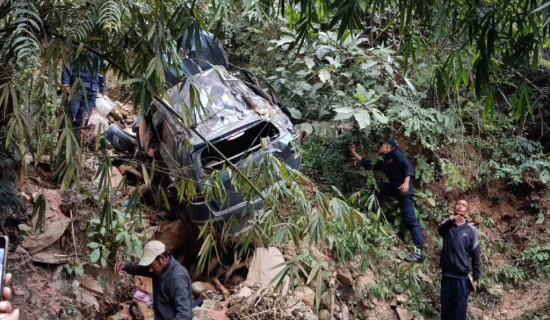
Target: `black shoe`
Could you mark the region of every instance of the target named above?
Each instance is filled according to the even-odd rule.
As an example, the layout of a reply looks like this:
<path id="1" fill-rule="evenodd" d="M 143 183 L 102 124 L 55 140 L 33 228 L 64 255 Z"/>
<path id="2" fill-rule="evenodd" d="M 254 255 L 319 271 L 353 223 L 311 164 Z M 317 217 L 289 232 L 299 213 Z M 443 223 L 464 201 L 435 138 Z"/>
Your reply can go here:
<path id="1" fill-rule="evenodd" d="M 424 256 L 423 254 L 419 253 L 415 253 L 410 256 L 405 258 L 404 260 L 407 262 L 411 262 L 420 263 L 424 262 L 425 257 Z"/>

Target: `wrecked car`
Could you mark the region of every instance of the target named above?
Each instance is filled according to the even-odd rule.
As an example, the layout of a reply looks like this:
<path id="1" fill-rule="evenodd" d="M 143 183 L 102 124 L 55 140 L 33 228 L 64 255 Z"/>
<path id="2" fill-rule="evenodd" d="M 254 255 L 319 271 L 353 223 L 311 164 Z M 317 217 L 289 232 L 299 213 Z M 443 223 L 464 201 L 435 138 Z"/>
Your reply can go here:
<path id="1" fill-rule="evenodd" d="M 161 165 L 170 171 L 169 177 L 174 182 L 181 178 L 190 179 L 196 182 L 197 195 L 185 204 L 189 219 L 196 224 L 203 224 L 211 218 L 220 221 L 226 221 L 232 217 L 241 220 L 243 213 L 256 211 L 262 208 L 262 199 L 258 196 L 250 201 L 245 201 L 236 191 L 231 180 L 231 175 L 225 165 L 225 160 L 198 135 L 184 126 L 171 112 L 176 111 L 182 118 L 189 112 L 195 123 L 195 129 L 230 161 L 238 167 L 243 165 L 244 160 L 251 155 L 254 161 L 259 161 L 262 144 L 267 151 L 282 159 L 287 167 L 297 169 L 300 165 L 300 158 L 293 147 L 297 141 L 297 135 L 293 131 L 293 126 L 289 118 L 275 103 L 257 94 L 258 86 L 232 76 L 223 66 L 201 72 L 194 76 L 182 86 L 174 86 L 168 92 L 170 102 L 174 110 L 170 111 L 158 101 L 153 102 L 152 107 L 140 123 L 138 147 L 151 157 L 160 160 Z M 203 182 L 208 180 L 212 170 L 221 170 L 219 176 L 228 194 L 226 201 L 215 200 L 206 201 L 201 191 Z M 195 100 L 200 100 L 200 106 L 192 107 L 192 96 L 196 96 Z M 175 197 L 175 192 L 167 192 L 168 196 Z"/>
<path id="2" fill-rule="evenodd" d="M 172 86 L 168 91 L 170 109 L 158 101 L 153 101 L 148 113 L 131 127 L 138 138 L 129 136 L 121 130 L 110 128 L 107 133 L 111 146 L 120 152 L 128 151 L 133 152 L 135 144 L 141 155 L 146 154 L 148 158 L 157 160 L 165 174 L 156 174 L 157 179 L 152 183 L 162 187 L 169 203 L 179 203 L 174 185 L 178 180 L 186 179 L 195 183 L 196 193 L 195 198 L 185 203 L 187 218 L 197 225 L 205 224 L 210 218 L 223 223 L 235 216 L 241 224 L 249 218 L 244 213 L 258 213 L 262 208 L 262 198 L 257 196 L 251 200 L 245 200 L 236 191 L 223 158 L 205 143 L 204 138 L 217 148 L 231 163 L 242 168 L 246 159 L 251 158 L 255 163 L 261 156 L 262 147 L 284 161 L 285 166 L 295 169 L 300 168 L 300 158 L 292 146 L 297 146 L 298 138 L 286 110 L 272 87 L 262 78 L 245 69 L 239 68 L 229 63 L 223 49 L 211 34 L 202 33 L 200 37 L 201 59 L 197 58 L 196 48 L 192 45 L 181 67 L 191 77 L 179 84 L 174 85 L 178 78 L 174 70 L 166 70 L 167 83 Z M 214 170 L 219 170 L 219 177 L 229 195 L 222 204 L 221 200 L 206 201 L 203 192 L 203 184 Z M 191 119 L 192 124 L 184 125 L 179 121 L 179 117 Z M 193 126 L 202 137 L 189 129 L 189 125 Z M 243 79 L 232 76 L 228 68 Z M 262 86 L 267 88 L 267 92 L 260 87 L 260 80 Z"/>

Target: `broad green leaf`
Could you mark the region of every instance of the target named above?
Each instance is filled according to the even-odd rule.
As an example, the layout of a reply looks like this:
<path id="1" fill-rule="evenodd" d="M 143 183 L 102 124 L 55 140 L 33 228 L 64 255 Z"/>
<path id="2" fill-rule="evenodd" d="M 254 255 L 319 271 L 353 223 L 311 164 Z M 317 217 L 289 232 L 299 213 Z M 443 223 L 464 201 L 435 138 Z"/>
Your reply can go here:
<path id="1" fill-rule="evenodd" d="M 353 115 L 355 118 L 358 124 L 360 129 L 364 129 L 371 125 L 371 121 L 370 116 L 368 111 L 364 110 L 357 110 Z"/>
<path id="2" fill-rule="evenodd" d="M 98 248 L 94 250 L 93 250 L 90 256 L 90 261 L 93 263 L 97 262 L 99 260 L 100 256 L 100 249 Z"/>
<path id="3" fill-rule="evenodd" d="M 382 124 L 387 124 L 389 121 L 389 119 L 379 110 L 375 108 L 373 108 L 371 109 L 373 116 L 373 118 L 378 122 Z"/>
<path id="4" fill-rule="evenodd" d="M 322 69 L 319 73 L 318 75 L 321 82 L 325 83 L 326 82 L 331 78 L 330 72 L 326 69 Z"/>

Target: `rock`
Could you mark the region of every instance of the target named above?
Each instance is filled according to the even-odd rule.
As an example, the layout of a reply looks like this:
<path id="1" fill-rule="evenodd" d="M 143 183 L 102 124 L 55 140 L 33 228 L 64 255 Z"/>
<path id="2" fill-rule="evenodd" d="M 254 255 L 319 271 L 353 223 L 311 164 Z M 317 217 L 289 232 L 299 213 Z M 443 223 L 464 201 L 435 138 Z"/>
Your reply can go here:
<path id="1" fill-rule="evenodd" d="M 122 181 L 123 177 L 119 170 L 115 167 L 111 167 L 109 171 L 110 186 L 110 190 L 112 191 L 116 189 Z M 101 177 L 102 176 L 98 176 L 96 180 L 94 180 L 93 185 L 98 187 Z M 105 185 L 108 182 L 104 182 L 104 187 Z"/>
<path id="2" fill-rule="evenodd" d="M 160 227 L 156 240 L 160 241 L 165 244 L 167 250 L 171 252 L 175 252 L 182 247 L 185 242 L 189 239 L 189 234 L 187 229 L 183 224 L 182 220 L 178 219 L 178 220 L 172 222 L 168 222 Z"/>
<path id="3" fill-rule="evenodd" d="M 313 313 L 307 313 L 303 315 L 301 319 L 304 320 L 318 320 L 318 316 L 317 318 Z"/>
<path id="4" fill-rule="evenodd" d="M 300 301 L 301 301 L 306 305 L 312 308 L 314 303 L 315 296 L 315 292 L 310 288 L 306 286 L 304 286 L 296 288 L 295 293 L 296 298 Z"/>
<path id="5" fill-rule="evenodd" d="M 17 255 L 22 255 L 24 256 L 28 254 L 27 250 L 26 250 L 20 245 L 18 245 L 14 253 L 19 254 Z"/>
<path id="6" fill-rule="evenodd" d="M 329 292 L 325 291 L 321 296 L 321 301 L 320 306 L 326 308 L 330 308 L 331 304 L 331 295 Z"/>
<path id="7" fill-rule="evenodd" d="M 113 117 L 115 120 L 123 122 L 124 118 L 121 112 L 121 107 L 117 102 L 117 105 L 110 111 L 109 116 Z"/>
<path id="8" fill-rule="evenodd" d="M 281 252 L 276 247 L 271 247 L 269 248 L 258 248 L 254 251 L 254 255 L 250 265 L 246 280 L 243 284 L 247 286 L 252 287 L 255 283 L 259 283 L 263 287 L 273 285 L 272 282 L 284 267 L 283 265 L 285 261 Z M 284 296 L 288 292 L 289 282 L 288 277 L 282 287 Z"/>
<path id="9" fill-rule="evenodd" d="M 84 276 L 81 281 L 80 286 L 93 294 L 98 297 L 102 297 L 104 294 L 104 290 L 102 286 L 100 285 L 99 281 L 89 276 Z"/>
<path id="10" fill-rule="evenodd" d="M 32 202 L 32 197 L 26 193 L 25 192 L 21 192 L 21 197 L 24 201 L 28 202 Z"/>
<path id="11" fill-rule="evenodd" d="M 248 287 L 242 287 L 237 294 L 238 299 L 239 298 L 243 298 L 244 299 L 250 297 L 253 293 L 252 289 L 251 289 Z"/>
<path id="12" fill-rule="evenodd" d="M 355 292 L 359 293 L 367 289 L 368 285 L 374 285 L 376 284 L 375 275 L 373 271 L 369 268 L 370 269 L 367 269 L 366 275 L 361 275 L 359 276 L 355 279 L 353 287 Z"/>
<path id="13" fill-rule="evenodd" d="M 79 306 L 79 309 L 87 316 L 84 318 L 92 319 L 99 311 L 99 304 L 97 300 L 92 293 L 89 292 L 84 289 L 80 289 L 80 290 L 76 297 L 76 301 Z"/>
<path id="14" fill-rule="evenodd" d="M 193 319 L 198 320 L 211 320 L 211 319 L 207 314 L 208 311 L 207 310 L 202 308 L 203 307 L 195 307 L 193 310 Z"/>
<path id="15" fill-rule="evenodd" d="M 51 275 L 51 280 L 55 280 L 59 279 L 63 271 L 64 267 L 65 266 L 60 265 L 56 267 L 55 268 Z"/>
<path id="16" fill-rule="evenodd" d="M 319 320 L 331 320 L 330 310 L 324 309 L 319 312 Z"/>
<path id="17" fill-rule="evenodd" d="M 413 317 L 408 310 L 400 306 L 399 305 L 396 309 L 397 315 L 398 313 L 399 320 L 412 320 L 413 318 Z"/>
<path id="18" fill-rule="evenodd" d="M 38 252 L 31 255 L 31 260 L 36 263 L 57 264 L 65 264 L 70 261 L 70 257 L 57 249 L 52 249 L 48 248 L 39 252 Z"/>
<path id="19" fill-rule="evenodd" d="M 208 290 L 216 290 L 214 286 L 208 283 L 199 281 L 198 281 L 191 283 L 192 291 L 192 292 L 195 297 L 199 297 L 202 293 Z"/>
<path id="20" fill-rule="evenodd" d="M 490 295 L 497 297 L 501 297 L 505 295 L 505 293 L 502 287 L 502 285 L 498 284 L 492 287 L 487 290 Z"/>
<path id="21" fill-rule="evenodd" d="M 150 226 L 152 227 L 148 227 L 145 232 L 146 238 L 148 240 L 153 239 L 156 232 L 157 232 L 158 228 L 158 226 Z"/>
<path id="22" fill-rule="evenodd" d="M 32 232 L 33 230 L 32 226 L 30 226 L 26 224 L 19 224 L 18 227 L 19 230 L 27 233 L 27 234 Z"/>
<path id="23" fill-rule="evenodd" d="M 347 305 L 345 304 L 343 304 L 342 309 L 341 316 L 341 320 L 347 320 L 351 319 L 349 317 L 349 309 Z"/>
<path id="24" fill-rule="evenodd" d="M 69 224 L 69 219 L 65 219 L 52 222 L 46 230 L 45 232 L 37 235 L 32 235 L 22 244 L 29 252 L 32 255 L 38 252 L 56 242 L 63 234 L 67 228 Z"/>
<path id="25" fill-rule="evenodd" d="M 19 296 L 25 296 L 25 294 L 28 294 L 28 290 L 25 288 L 21 286 L 14 285 L 13 287 L 13 291 L 14 295 Z"/>
<path id="26" fill-rule="evenodd" d="M 208 310 L 210 310 L 217 311 L 222 309 L 222 306 L 221 306 L 219 301 L 208 299 L 209 300 L 204 300 L 202 305 L 201 308 Z"/>
<path id="27" fill-rule="evenodd" d="M 71 283 L 71 287 L 74 293 L 75 291 L 75 294 L 78 290 L 80 285 L 80 282 L 77 280 L 75 280 Z"/>
<path id="28" fill-rule="evenodd" d="M 72 212 L 73 214 L 77 212 L 80 205 L 81 200 L 80 197 L 73 189 L 69 189 L 62 192 L 62 200 L 59 206 L 60 211 L 61 211 L 65 216 L 70 217 Z"/>
<path id="29" fill-rule="evenodd" d="M 402 294 L 401 294 L 399 295 L 398 295 L 396 299 L 397 299 L 397 301 L 400 305 L 404 305 L 407 301 L 408 300 L 406 296 Z"/>
<path id="30" fill-rule="evenodd" d="M 354 280 L 352 275 L 350 271 L 347 267 L 343 266 L 339 266 L 337 270 L 337 280 L 342 284 L 346 286 L 353 286 Z"/>

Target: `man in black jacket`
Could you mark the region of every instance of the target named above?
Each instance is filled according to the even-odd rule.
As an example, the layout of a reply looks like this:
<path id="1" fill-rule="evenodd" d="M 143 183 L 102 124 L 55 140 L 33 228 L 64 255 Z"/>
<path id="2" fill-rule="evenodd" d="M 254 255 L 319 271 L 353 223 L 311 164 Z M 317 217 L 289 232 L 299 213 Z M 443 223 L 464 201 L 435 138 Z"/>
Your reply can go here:
<path id="1" fill-rule="evenodd" d="M 440 263 L 442 269 L 441 292 L 441 320 L 465 320 L 467 315 L 467 303 L 469 292 L 469 281 L 470 259 L 472 264 L 473 274 L 472 286 L 475 292 L 477 286 L 477 282 L 480 276 L 480 254 L 479 241 L 476 228 L 465 220 L 469 211 L 467 201 L 463 200 L 459 200 L 454 207 L 454 215 L 443 220 L 439 226 L 438 231 L 443 238 L 443 245 Z"/>
<path id="2" fill-rule="evenodd" d="M 413 201 L 414 192 L 410 178 L 414 176 L 414 168 L 410 162 L 405 156 L 397 147 L 396 143 L 392 140 L 387 140 L 380 147 L 379 152 L 384 158 L 375 162 L 365 159 L 357 153 L 355 145 L 350 145 L 350 150 L 355 159 L 359 161 L 360 165 L 367 169 L 382 170 L 388 178 L 389 182 L 379 181 L 377 183 L 379 194 L 393 197 L 398 199 L 402 213 L 403 219 L 407 226 L 411 231 L 413 238 L 413 242 L 416 249 L 414 254 L 406 258 L 405 261 L 410 262 L 424 262 L 423 247 L 423 240 L 421 228 L 416 216 Z"/>
<path id="3" fill-rule="evenodd" d="M 118 273 L 123 270 L 129 274 L 149 277 L 153 279 L 153 302 L 154 316 L 155 320 L 183 320 L 192 319 L 193 315 L 192 309 L 193 305 L 191 286 L 188 271 L 167 252 L 163 243 L 159 241 L 154 240 L 147 243 L 144 248 L 143 256 L 138 263 L 118 261 L 115 265 L 114 272 Z"/>

